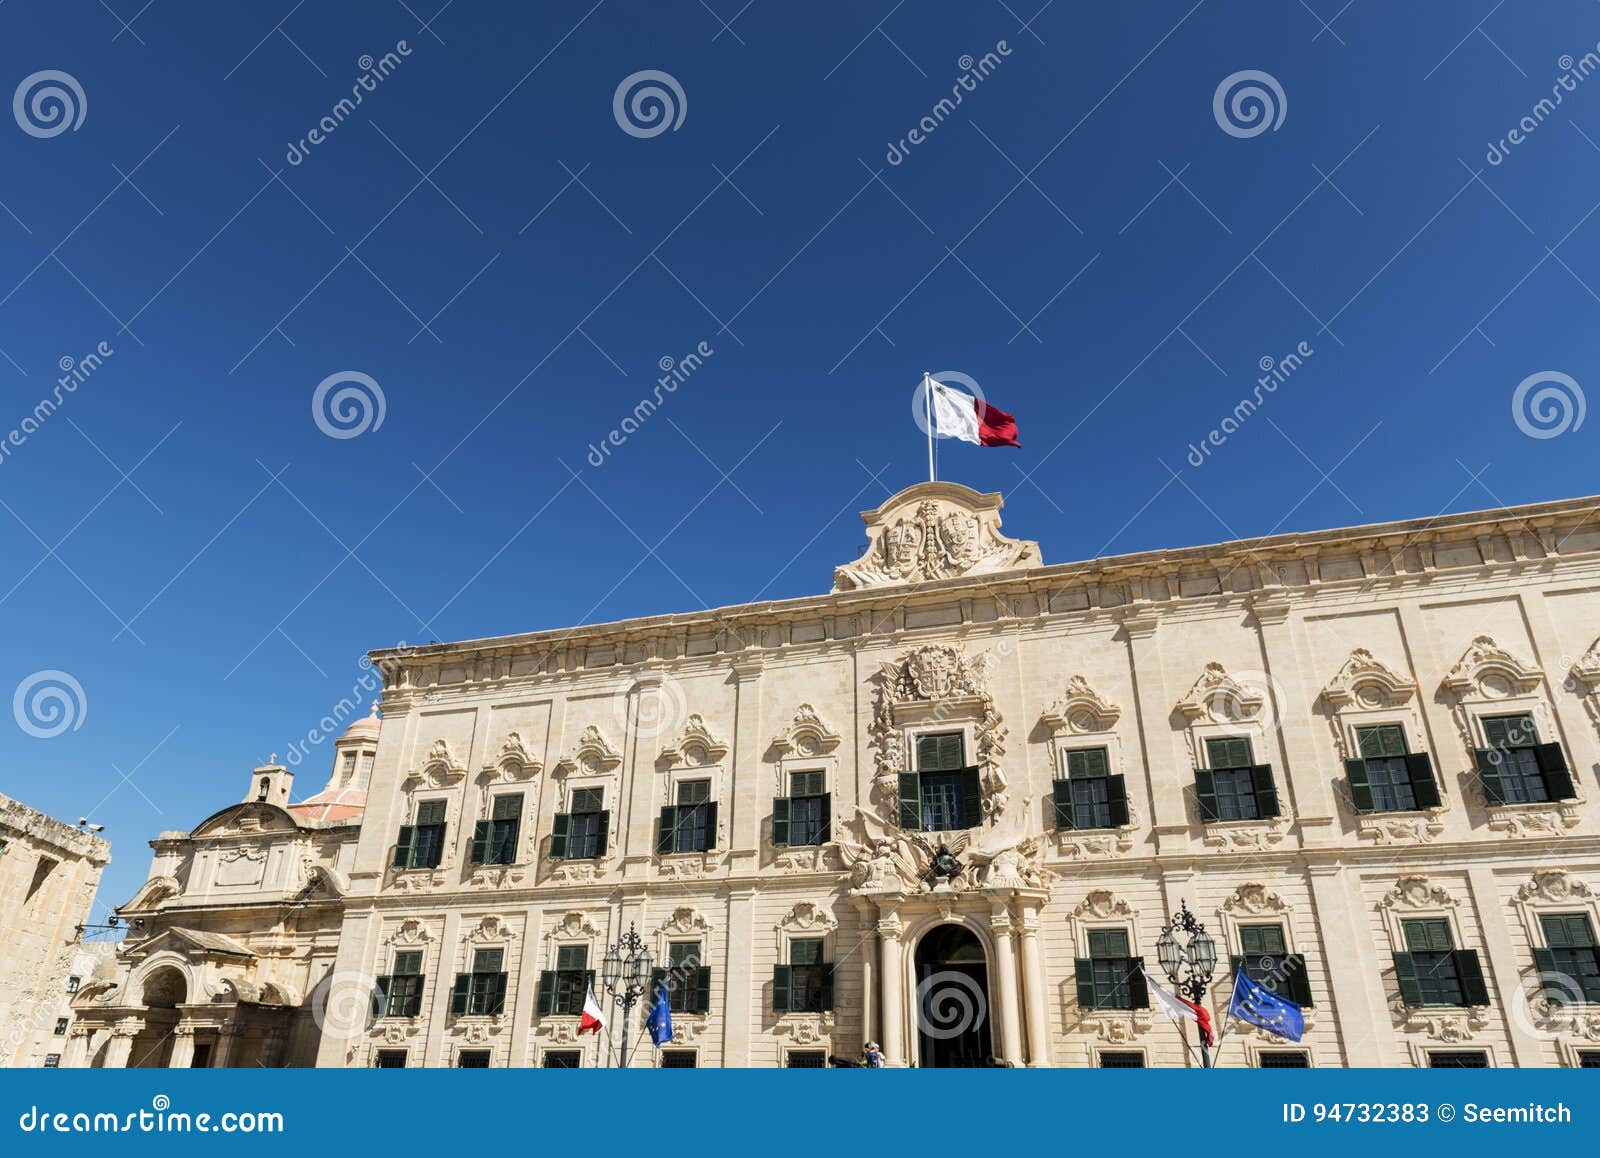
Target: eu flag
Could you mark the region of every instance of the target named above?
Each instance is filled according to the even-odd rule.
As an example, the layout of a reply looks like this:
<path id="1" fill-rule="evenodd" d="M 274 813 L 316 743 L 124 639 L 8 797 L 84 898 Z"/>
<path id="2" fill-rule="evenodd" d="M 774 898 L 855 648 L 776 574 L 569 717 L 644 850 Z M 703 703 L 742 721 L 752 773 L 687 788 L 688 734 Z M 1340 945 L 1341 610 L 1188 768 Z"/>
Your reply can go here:
<path id="1" fill-rule="evenodd" d="M 658 1047 L 672 1041 L 673 1035 L 670 1005 L 667 987 L 663 985 L 658 988 L 656 999 L 646 1024 L 654 1045 Z"/>
<path id="2" fill-rule="evenodd" d="M 1304 1031 L 1304 1017 L 1300 1006 L 1265 989 L 1250 979 L 1241 968 L 1237 974 L 1228 1012 L 1232 1016 L 1294 1042 L 1300 1042 Z"/>

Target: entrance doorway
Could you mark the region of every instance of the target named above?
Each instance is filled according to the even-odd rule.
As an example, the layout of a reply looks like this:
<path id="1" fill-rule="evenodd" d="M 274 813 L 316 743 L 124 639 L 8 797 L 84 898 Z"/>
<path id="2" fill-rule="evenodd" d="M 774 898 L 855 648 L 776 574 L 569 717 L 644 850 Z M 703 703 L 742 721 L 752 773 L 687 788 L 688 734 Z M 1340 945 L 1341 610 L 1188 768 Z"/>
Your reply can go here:
<path id="1" fill-rule="evenodd" d="M 990 1035 L 986 956 L 981 941 L 968 928 L 948 923 L 930 930 L 919 942 L 915 956 L 917 984 L 915 1000 L 919 1047 L 918 1064 L 926 1068 L 981 1067 L 993 1052 Z"/>

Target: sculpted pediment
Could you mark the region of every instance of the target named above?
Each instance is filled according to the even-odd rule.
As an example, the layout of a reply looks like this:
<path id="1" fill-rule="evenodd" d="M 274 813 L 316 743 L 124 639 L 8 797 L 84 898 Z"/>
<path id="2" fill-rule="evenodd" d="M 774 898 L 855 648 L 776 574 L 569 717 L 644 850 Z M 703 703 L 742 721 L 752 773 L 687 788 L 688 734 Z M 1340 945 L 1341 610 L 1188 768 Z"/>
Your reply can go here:
<path id="1" fill-rule="evenodd" d="M 1008 539 L 999 532 L 1002 498 L 998 493 L 982 494 L 955 483 L 931 482 L 908 487 L 877 509 L 862 513 L 868 540 L 866 552 L 858 559 L 835 570 L 834 591 L 846 591 L 1043 566 L 1037 542 Z"/>

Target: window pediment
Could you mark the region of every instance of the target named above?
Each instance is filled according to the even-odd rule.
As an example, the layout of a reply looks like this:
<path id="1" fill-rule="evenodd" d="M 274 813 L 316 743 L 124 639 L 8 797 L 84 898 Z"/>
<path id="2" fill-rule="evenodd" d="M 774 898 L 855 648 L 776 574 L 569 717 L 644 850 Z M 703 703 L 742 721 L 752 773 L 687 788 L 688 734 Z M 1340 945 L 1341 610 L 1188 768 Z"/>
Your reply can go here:
<path id="1" fill-rule="evenodd" d="M 464 761 L 454 753 L 448 741 L 442 737 L 435 740 L 419 768 L 408 773 L 406 779 L 413 789 L 419 781 L 435 788 L 447 787 L 456 783 L 466 776 L 468 770 Z"/>
<path id="2" fill-rule="evenodd" d="M 1108 702 L 1090 686 L 1082 674 L 1069 678 L 1062 697 L 1044 711 L 1040 722 L 1054 735 L 1065 733 L 1090 733 L 1107 731 L 1114 727 L 1120 716 L 1120 708 Z"/>
<path id="3" fill-rule="evenodd" d="M 1356 648 L 1323 691 L 1322 696 L 1328 704 L 1336 709 L 1351 707 L 1378 709 L 1390 707 L 1409 701 L 1418 689 L 1413 680 L 1396 672 L 1364 648 Z"/>
<path id="4" fill-rule="evenodd" d="M 1535 691 L 1543 679 L 1543 669 L 1521 660 L 1502 647 L 1491 636 L 1481 635 L 1474 639 L 1462 657 L 1443 679 L 1443 684 L 1459 697 L 1476 697 L 1498 699 L 1514 695 L 1528 695 Z"/>
<path id="5" fill-rule="evenodd" d="M 660 753 L 659 762 L 670 768 L 680 765 L 695 767 L 713 765 L 721 762 L 730 750 L 728 744 L 715 736 L 711 731 L 700 714 L 696 713 L 689 716 L 685 722 L 684 730 L 677 739 L 668 744 Z"/>
<path id="6" fill-rule="evenodd" d="M 622 764 L 622 758 L 595 725 L 589 725 L 582 732 L 573 751 L 562 758 L 557 767 L 557 772 L 564 776 L 577 774 L 608 775 Z"/>

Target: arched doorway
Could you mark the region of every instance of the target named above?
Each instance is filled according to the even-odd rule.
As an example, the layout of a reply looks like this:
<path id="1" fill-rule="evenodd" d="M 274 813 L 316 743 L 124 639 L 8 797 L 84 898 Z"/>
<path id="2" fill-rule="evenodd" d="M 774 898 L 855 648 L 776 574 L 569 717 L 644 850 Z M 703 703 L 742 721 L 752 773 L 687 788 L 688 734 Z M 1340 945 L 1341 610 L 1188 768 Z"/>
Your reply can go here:
<path id="1" fill-rule="evenodd" d="M 133 1043 L 128 1064 L 131 1068 L 159 1068 L 167 1066 L 171 1052 L 173 1031 L 179 1019 L 178 1006 L 187 1000 L 187 981 L 182 971 L 172 965 L 164 965 L 147 974 L 142 987 L 141 1000 L 145 1008 L 142 1015 L 145 1026 Z"/>
<path id="2" fill-rule="evenodd" d="M 982 943 L 973 932 L 958 924 L 939 925 L 922 937 L 915 952 L 918 1065 L 927 1068 L 975 1067 L 983 1065 L 992 1052 L 988 1010 L 987 961 Z"/>

